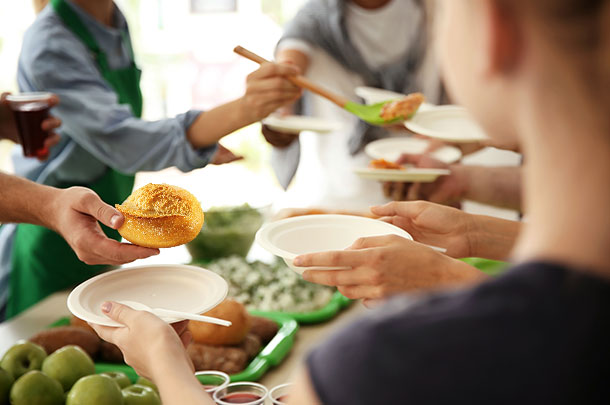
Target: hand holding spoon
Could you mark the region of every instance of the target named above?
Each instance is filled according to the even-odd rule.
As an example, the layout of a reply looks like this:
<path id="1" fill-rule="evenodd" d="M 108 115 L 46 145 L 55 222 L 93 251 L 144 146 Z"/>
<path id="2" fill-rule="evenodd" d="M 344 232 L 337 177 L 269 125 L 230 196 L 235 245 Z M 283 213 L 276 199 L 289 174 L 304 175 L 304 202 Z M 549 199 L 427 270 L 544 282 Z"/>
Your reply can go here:
<path id="1" fill-rule="evenodd" d="M 418 93 L 406 96 L 404 100 L 392 100 L 369 105 L 365 105 L 350 101 L 346 98 L 320 86 L 312 82 L 301 75 L 287 77 L 292 83 L 325 98 L 364 121 L 374 125 L 382 125 L 398 123 L 410 118 L 416 112 L 424 97 Z M 269 62 L 268 60 L 240 46 L 234 47 L 234 52 L 248 59 L 260 64 Z M 392 109 L 406 105 L 409 111 L 407 116 L 401 115 L 396 118 L 388 119 L 383 118 L 386 105 Z"/>

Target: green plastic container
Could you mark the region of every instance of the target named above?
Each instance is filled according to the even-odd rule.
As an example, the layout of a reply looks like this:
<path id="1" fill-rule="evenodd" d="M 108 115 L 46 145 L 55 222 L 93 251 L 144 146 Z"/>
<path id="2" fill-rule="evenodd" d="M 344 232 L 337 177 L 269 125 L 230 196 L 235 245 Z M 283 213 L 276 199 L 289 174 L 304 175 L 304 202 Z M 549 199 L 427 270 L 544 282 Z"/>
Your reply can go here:
<path id="1" fill-rule="evenodd" d="M 282 314 L 278 314 L 259 312 L 252 312 L 253 315 L 264 317 L 272 320 L 278 323 L 279 329 L 275 336 L 259 353 L 242 372 L 230 376 L 232 382 L 239 381 L 257 381 L 266 373 L 269 368 L 279 365 L 291 349 L 294 344 L 295 335 L 298 329 L 298 324 L 294 319 Z M 118 364 L 97 362 L 95 366 L 96 373 L 101 373 L 111 371 L 120 371 L 126 374 L 134 384 L 139 377 L 132 367 L 124 364 Z M 69 318 L 65 317 L 58 320 L 48 327 L 68 326 L 71 323 Z"/>

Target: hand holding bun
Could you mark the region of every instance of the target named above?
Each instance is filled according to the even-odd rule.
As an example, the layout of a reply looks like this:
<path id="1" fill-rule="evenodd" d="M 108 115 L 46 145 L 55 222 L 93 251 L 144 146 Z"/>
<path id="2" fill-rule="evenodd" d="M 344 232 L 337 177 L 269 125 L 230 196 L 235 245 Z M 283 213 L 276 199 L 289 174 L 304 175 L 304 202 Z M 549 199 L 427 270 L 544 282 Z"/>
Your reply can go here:
<path id="1" fill-rule="evenodd" d="M 115 206 L 125 217 L 124 225 L 117 230 L 125 239 L 136 245 L 153 248 L 167 248 L 181 245 L 194 239 L 200 231 L 204 220 L 204 214 L 199 202 L 192 194 L 182 188 L 165 184 L 148 184 L 136 190 L 121 204 Z"/>

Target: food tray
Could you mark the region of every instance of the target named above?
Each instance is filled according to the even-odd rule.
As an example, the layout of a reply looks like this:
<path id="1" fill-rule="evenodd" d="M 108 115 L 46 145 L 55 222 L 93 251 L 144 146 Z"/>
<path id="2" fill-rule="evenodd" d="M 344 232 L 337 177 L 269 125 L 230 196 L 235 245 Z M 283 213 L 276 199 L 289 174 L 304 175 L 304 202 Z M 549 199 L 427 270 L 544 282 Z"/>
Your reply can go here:
<path id="1" fill-rule="evenodd" d="M 291 349 L 294 343 L 294 338 L 298 328 L 298 323 L 293 319 L 283 314 L 258 312 L 252 312 L 253 315 L 264 317 L 275 321 L 279 326 L 279 330 L 272 340 L 265 346 L 262 349 L 256 357 L 252 359 L 248 366 L 244 370 L 239 373 L 230 375 L 231 381 L 256 381 L 262 377 L 267 371 L 271 367 L 279 365 Z M 111 371 L 120 371 L 125 373 L 134 384 L 139 377 L 133 368 L 127 365 L 110 363 L 96 362 L 95 367 L 96 373 L 101 373 Z M 70 322 L 69 317 L 63 317 L 51 324 L 49 327 L 69 326 Z"/>
<path id="2" fill-rule="evenodd" d="M 287 316 L 295 320 L 301 324 L 310 324 L 321 323 L 329 320 L 336 316 L 341 311 L 347 307 L 352 303 L 352 300 L 344 296 L 337 290 L 326 305 L 318 310 L 310 312 L 298 313 L 300 312 L 276 312 L 256 311 L 254 310 L 250 311 L 252 314 L 264 317 L 270 316 Z"/>

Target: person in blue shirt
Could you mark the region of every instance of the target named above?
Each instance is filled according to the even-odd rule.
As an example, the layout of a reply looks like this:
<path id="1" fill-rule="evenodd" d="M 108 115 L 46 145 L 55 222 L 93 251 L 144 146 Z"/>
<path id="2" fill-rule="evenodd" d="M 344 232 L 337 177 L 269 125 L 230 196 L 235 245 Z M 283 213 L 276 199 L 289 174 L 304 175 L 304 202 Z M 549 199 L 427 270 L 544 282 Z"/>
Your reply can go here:
<path id="1" fill-rule="evenodd" d="M 113 0 L 52 0 L 25 34 L 18 69 L 18 83 L 21 91 L 46 91 L 56 93 L 62 101 L 52 112 L 63 121 L 60 143 L 52 148 L 48 160 L 44 162 L 22 157 L 16 150 L 13 159 L 16 174 L 42 184 L 63 188 L 78 185 L 89 187 L 108 203 L 122 202 L 131 192 L 135 173 L 139 171 L 153 171 L 173 166 L 183 171 L 189 171 L 213 162 L 216 155 L 226 156 L 226 150 L 219 149 L 218 140 L 235 130 L 260 120 L 276 109 L 297 99 L 301 92 L 284 77 L 296 73 L 296 68 L 274 64 L 266 64 L 248 77 L 245 96 L 205 112 L 192 110 L 172 118 L 155 121 L 141 120 L 142 96 L 139 86 L 140 71 L 135 64 L 127 22 Z M 55 291 L 72 286 L 97 273 L 104 268 L 84 265 L 59 235 L 42 227 L 28 224 L 4 225 L 0 231 L 0 307 L 6 306 L 6 317 L 12 317 Z M 119 239 L 118 233 L 106 229 L 113 238 Z"/>

